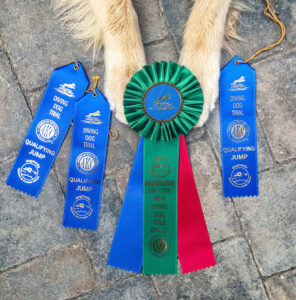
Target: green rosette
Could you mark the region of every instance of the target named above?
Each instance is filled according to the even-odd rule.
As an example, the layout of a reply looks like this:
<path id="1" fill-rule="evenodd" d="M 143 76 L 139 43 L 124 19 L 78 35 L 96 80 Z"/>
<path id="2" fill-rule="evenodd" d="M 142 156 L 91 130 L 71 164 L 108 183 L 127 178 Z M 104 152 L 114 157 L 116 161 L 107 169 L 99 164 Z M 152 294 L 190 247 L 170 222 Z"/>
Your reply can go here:
<path id="1" fill-rule="evenodd" d="M 130 125 L 138 134 L 144 138 L 143 169 L 143 274 L 177 274 L 177 253 L 178 175 L 179 153 L 179 136 L 187 133 L 197 123 L 202 112 L 203 104 L 203 94 L 197 78 L 185 67 L 172 62 L 157 62 L 145 67 L 134 75 L 126 88 L 124 96 L 124 109 L 126 118 Z"/>
<path id="2" fill-rule="evenodd" d="M 138 134 L 144 138 L 150 139 L 153 141 L 169 141 L 190 131 L 198 121 L 203 109 L 203 94 L 199 83 L 197 79 L 188 68 L 179 65 L 173 62 L 156 62 L 151 65 L 144 66 L 143 69 L 134 74 L 127 86 L 124 96 L 124 110 L 126 118 L 129 124 Z M 178 91 L 182 99 L 182 104 L 179 113 L 173 118 L 167 121 L 158 122 L 147 114 L 143 108 L 143 101 L 148 89 L 159 83 L 166 83 L 175 87 Z"/>

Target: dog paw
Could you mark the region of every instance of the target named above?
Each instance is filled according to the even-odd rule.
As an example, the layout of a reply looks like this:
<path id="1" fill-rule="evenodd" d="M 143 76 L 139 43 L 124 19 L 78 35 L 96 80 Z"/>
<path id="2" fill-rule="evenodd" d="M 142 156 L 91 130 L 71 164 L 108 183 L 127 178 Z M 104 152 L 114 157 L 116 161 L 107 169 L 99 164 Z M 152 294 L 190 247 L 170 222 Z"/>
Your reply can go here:
<path id="1" fill-rule="evenodd" d="M 186 66 L 197 78 L 201 86 L 203 93 L 204 102 L 203 107 L 203 111 L 197 124 L 196 127 L 200 127 L 204 125 L 208 118 L 210 113 L 215 107 L 215 103 L 218 97 L 219 87 L 219 74 L 220 72 L 219 57 L 211 57 L 212 54 L 207 52 L 203 52 L 203 50 L 197 49 L 193 53 L 190 51 L 188 51 L 183 47 L 179 63 Z"/>
<path id="2" fill-rule="evenodd" d="M 220 61 L 221 50 L 224 38 L 225 21 L 227 13 L 231 0 L 217 1 L 210 1 L 202 0 L 195 2 L 184 32 L 183 45 L 181 52 L 179 63 L 186 66 L 197 78 L 202 88 L 204 100 L 203 111 L 196 126 L 199 127 L 203 125 L 207 120 L 210 112 L 214 109 L 216 101 L 218 97 L 219 91 Z"/>
<path id="3" fill-rule="evenodd" d="M 127 85 L 133 75 L 145 65 L 145 54 L 138 23 L 138 19 L 133 7 L 131 1 L 118 1 L 108 7 L 107 28 L 105 33 L 104 31 L 104 47 L 105 69 L 105 94 L 110 104 L 111 109 L 115 112 L 116 118 L 121 122 L 127 124 L 127 122 L 124 114 L 123 101 L 124 93 Z"/>
<path id="4" fill-rule="evenodd" d="M 123 98 L 125 90 L 126 84 L 130 81 L 130 76 L 124 76 L 124 72 L 121 68 L 117 67 L 110 70 L 109 69 L 107 64 L 105 74 L 106 75 L 104 87 L 104 92 L 107 99 L 110 105 L 110 109 L 114 112 L 117 119 L 121 122 L 127 124 L 127 122 L 124 114 L 123 103 Z"/>

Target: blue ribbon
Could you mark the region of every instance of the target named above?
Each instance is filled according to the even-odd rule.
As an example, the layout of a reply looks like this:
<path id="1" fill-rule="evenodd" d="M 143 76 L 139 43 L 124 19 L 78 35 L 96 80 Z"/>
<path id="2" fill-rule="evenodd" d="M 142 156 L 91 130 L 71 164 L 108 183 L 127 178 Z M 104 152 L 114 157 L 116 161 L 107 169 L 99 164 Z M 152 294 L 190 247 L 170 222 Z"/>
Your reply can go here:
<path id="1" fill-rule="evenodd" d="M 105 97 L 95 88 L 95 92 L 90 92 L 84 97 L 76 103 L 73 128 L 71 152 L 70 157 L 65 206 L 64 211 L 63 225 L 67 227 L 71 227 L 96 230 L 98 226 L 99 209 L 100 205 L 108 141 L 111 111 L 108 103 Z"/>
<path id="2" fill-rule="evenodd" d="M 117 226 L 114 236 L 113 241 L 108 260 L 107 265 L 139 273 L 141 272 L 142 265 L 143 221 L 143 139 L 140 138 L 131 173 L 127 187 L 125 196 Z"/>
<path id="3" fill-rule="evenodd" d="M 241 57 L 235 57 L 222 69 L 220 79 L 220 115 L 222 168 L 223 182 L 223 193 L 224 197 L 257 196 L 258 192 L 257 150 L 256 117 L 256 83 L 255 70 L 245 63 L 236 64 L 235 61 L 242 61 Z"/>
<path id="4" fill-rule="evenodd" d="M 28 131 L 18 155 L 6 182 L 10 186 L 21 191 L 37 198 L 49 173 L 50 169 L 61 146 L 73 118 L 74 111 L 74 107 L 76 100 L 82 97 L 89 83 L 88 79 L 80 62 L 77 69 L 75 62 L 71 64 L 55 69 L 52 74 L 37 112 Z"/>

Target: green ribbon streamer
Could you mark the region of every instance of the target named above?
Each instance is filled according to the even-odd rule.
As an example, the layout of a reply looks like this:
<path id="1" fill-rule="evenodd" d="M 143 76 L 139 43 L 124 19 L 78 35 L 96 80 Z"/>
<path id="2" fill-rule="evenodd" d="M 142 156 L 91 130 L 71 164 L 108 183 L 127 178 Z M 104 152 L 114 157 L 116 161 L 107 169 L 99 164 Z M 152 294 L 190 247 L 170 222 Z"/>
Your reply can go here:
<path id="1" fill-rule="evenodd" d="M 154 142 L 148 139 L 144 139 L 144 170 L 143 183 L 144 199 L 143 208 L 144 212 L 143 225 L 143 274 L 177 274 L 177 216 L 178 174 L 179 152 L 179 137 L 169 142 Z"/>
<path id="2" fill-rule="evenodd" d="M 144 151 L 143 174 L 144 182 L 143 217 L 143 274 L 177 274 L 177 198 L 178 176 L 179 148 L 179 136 L 187 133 L 198 121 L 203 109 L 203 94 L 199 83 L 190 70 L 173 62 L 163 62 L 156 62 L 149 66 L 145 66 L 132 77 L 126 88 L 124 96 L 124 109 L 126 118 L 132 129 L 144 138 Z M 145 94 L 149 88 L 158 83 L 166 83 L 178 90 L 182 100 L 181 111 L 171 119 L 161 120 L 153 119 L 144 109 Z"/>

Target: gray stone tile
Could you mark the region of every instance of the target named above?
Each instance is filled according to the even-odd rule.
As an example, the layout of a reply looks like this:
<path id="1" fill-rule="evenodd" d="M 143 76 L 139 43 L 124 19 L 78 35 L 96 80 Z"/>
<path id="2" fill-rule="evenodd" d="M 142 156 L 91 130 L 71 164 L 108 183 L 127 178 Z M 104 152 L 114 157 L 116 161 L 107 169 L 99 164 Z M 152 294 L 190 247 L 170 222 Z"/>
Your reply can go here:
<path id="1" fill-rule="evenodd" d="M 265 276 L 288 269 L 296 265 L 296 258 L 295 254 L 296 244 L 296 226 L 295 228 L 296 218 L 295 212 L 296 208 L 295 195 L 296 178 L 295 180 L 296 162 L 259 174 L 259 197 L 241 198 L 234 198 L 244 230 L 250 242 L 253 252 L 261 273 Z"/>
<path id="2" fill-rule="evenodd" d="M 116 184 L 119 195 L 121 200 L 123 201 L 125 193 L 129 178 L 132 166 L 127 165 L 123 165 L 121 169 L 116 172 L 115 177 Z"/>
<path id="3" fill-rule="evenodd" d="M 200 299 L 204 300 L 208 299 L 223 300 L 229 299 L 242 300 L 262 300 L 267 299 L 263 286 L 254 263 L 251 258 L 246 242 L 240 238 L 215 245 L 214 249 L 217 265 L 214 267 L 183 275 L 173 276 L 153 276 L 155 284 L 159 290 L 161 299 L 175 300 L 176 299 Z"/>
<path id="4" fill-rule="evenodd" d="M 276 5 L 279 16 L 282 22 L 285 24 L 286 28 L 286 34 L 288 41 L 296 45 L 296 4 L 294 0 L 276 0 L 277 5 Z"/>
<path id="5" fill-rule="evenodd" d="M 171 30 L 171 32 L 177 44 L 179 50 L 180 50 L 182 46 L 183 34 L 184 29 L 190 14 L 193 3 L 193 1 L 191 0 L 161 0 L 161 4 L 163 8 L 163 12 L 166 18 L 168 24 Z"/>
<path id="6" fill-rule="evenodd" d="M 238 43 L 236 50 L 236 54 L 246 59 L 259 49 L 271 44 L 278 40 L 280 34 L 280 30 L 277 24 L 276 24 L 261 13 L 265 7 L 265 3 L 260 1 L 253 0 L 249 0 L 245 2 L 253 11 L 246 11 L 242 12 L 240 21 L 237 28 L 238 34 L 247 41 L 243 43 Z M 193 4 L 193 0 L 161 0 L 164 14 L 171 29 L 172 34 L 177 43 L 179 50 L 182 48 L 183 32 L 191 11 L 191 8 Z M 222 61 L 222 65 L 226 64 L 233 56 L 223 51 Z M 266 54 L 262 54 L 261 57 L 267 56 Z M 282 46 L 276 48 L 277 50 L 282 48 Z"/>
<path id="7" fill-rule="evenodd" d="M 255 67 L 257 71 L 257 111 L 268 140 L 272 152 L 276 160 L 280 162 L 296 157 L 296 108 L 295 104 L 296 98 L 296 87 L 295 83 L 296 69 L 296 50 L 288 54 L 279 54 L 263 62 L 256 63 Z"/>
<path id="8" fill-rule="evenodd" d="M 77 233 L 72 229 L 66 229 L 62 227 L 62 218 L 64 201 L 64 197 L 55 177 L 51 171 L 48 177 L 41 193 L 38 199 L 30 197 L 5 185 L 5 181 L 12 166 L 14 160 L 10 160 L 0 164 L 0 190 L 0 209 L 1 213 L 0 224 L 0 271 L 10 266 L 19 264 L 29 259 L 46 253 L 51 250 L 56 250 L 67 245 L 74 243 L 77 239 Z"/>
<path id="9" fill-rule="evenodd" d="M 113 114 L 111 121 L 110 129 L 117 130 L 119 134 L 119 138 L 117 140 L 113 140 L 109 139 L 107 156 L 105 172 L 106 176 L 114 176 L 120 168 L 121 170 L 123 166 L 132 164 L 138 143 L 139 135 L 128 126 L 119 122 Z"/>
<path id="10" fill-rule="evenodd" d="M 296 272 L 295 270 L 284 274 L 272 277 L 265 281 L 265 283 L 269 296 L 271 300 L 291 300 L 296 299 Z"/>
<path id="11" fill-rule="evenodd" d="M 166 30 L 165 21 L 160 8 L 158 0 L 152 0 L 148 1 L 142 0 L 132 0 L 135 10 L 138 16 L 138 20 L 142 37 L 143 43 L 147 43 L 164 38 L 167 34 Z"/>
<path id="12" fill-rule="evenodd" d="M 147 64 L 151 64 L 156 61 L 160 62 L 161 61 L 172 61 L 177 62 L 178 58 L 175 47 L 173 42 L 167 39 L 165 39 L 165 40 L 159 43 L 146 46 L 145 47 L 146 58 Z"/>
<path id="13" fill-rule="evenodd" d="M 22 1 L 13 0 L 9 1 L 1 1 L 0 6 L 0 17 L 2 37 L 7 45 L 9 55 L 23 87 L 28 90 L 44 85 L 48 80 L 51 73 L 54 68 L 64 65 L 71 59 L 78 59 L 89 69 L 93 64 L 93 57 L 92 52 L 85 53 L 83 43 L 74 41 L 66 29 L 62 27 L 53 10 L 50 6 L 50 1 L 40 1 L 36 0 L 30 1 Z"/>
<path id="14" fill-rule="evenodd" d="M 230 200 L 223 198 L 222 194 L 221 175 L 214 156 L 208 144 L 202 140 L 198 140 L 197 142 L 191 143 L 188 147 L 188 149 L 191 160 L 192 167 L 196 183 L 200 199 L 202 205 L 210 236 L 212 242 L 218 241 L 237 233 L 240 231 L 233 206 Z"/>
<path id="15" fill-rule="evenodd" d="M 25 93 L 28 103 L 28 104 L 33 115 L 34 117 L 36 113 L 46 88 L 46 85 L 43 86 L 32 91 L 26 92 L 26 95 Z M 48 79 L 49 81 L 49 78 Z"/>
<path id="16" fill-rule="evenodd" d="M 93 263 L 96 270 L 99 275 L 99 279 L 98 286 L 103 287 L 110 283 L 129 276 L 132 274 L 122 270 L 107 266 L 107 262 L 111 246 L 121 207 L 121 202 L 118 196 L 114 181 L 109 179 L 105 179 L 103 189 L 100 210 L 99 222 L 97 231 L 82 231 L 83 239 L 85 243 L 87 250 L 92 258 Z"/>
<path id="17" fill-rule="evenodd" d="M 75 246 L 64 249 L 52 254 L 37 258 L 17 268 L 0 275 L 0 289 L 1 299 L 26 299 L 31 300 L 36 299 L 62 299 L 75 297 L 92 289 L 94 285 L 94 281 L 88 261 L 83 251 L 80 247 Z"/>
<path id="18" fill-rule="evenodd" d="M 0 161 L 17 153 L 31 121 L 31 116 L 27 106 L 25 100 L 15 79 L 12 72 L 6 56 L 4 52 L 2 52 L 0 47 L 0 122 L 0 137 L 1 141 L 0 148 Z"/>
<path id="19" fill-rule="evenodd" d="M 107 289 L 100 290 L 90 296 L 83 297 L 82 299 L 95 300 L 100 299 L 111 300 L 115 300 L 119 299 L 124 300 L 139 300 L 150 299 L 148 300 L 158 299 L 153 288 L 151 280 L 148 276 L 137 276 L 121 282 L 117 284 L 113 285 Z"/>
<path id="20" fill-rule="evenodd" d="M 185 137 L 187 143 L 189 143 L 195 141 L 203 136 L 205 131 L 204 128 L 205 127 L 197 127 L 199 128 L 195 128 L 189 131 L 189 132 Z"/>
<path id="21" fill-rule="evenodd" d="M 238 35 L 245 39 L 245 42 L 238 43 L 234 53 L 239 56 L 243 59 L 247 59 L 254 53 L 258 50 L 275 43 L 279 39 L 281 35 L 281 31 L 278 25 L 262 13 L 264 9 L 265 9 L 266 5 L 265 1 L 249 0 L 243 2 L 252 10 L 242 12 L 240 21 L 238 22 L 237 31 Z M 288 47 L 285 39 L 282 44 L 269 51 L 261 53 L 255 60 L 263 58 L 269 56 L 278 51 L 284 49 Z M 223 51 L 222 60 L 221 65 L 224 65 L 230 61 L 233 57 L 233 55 Z M 275 11 L 274 7 L 272 6 L 273 11 Z M 234 1 L 240 2 L 240 0 L 236 0 Z"/>
<path id="22" fill-rule="evenodd" d="M 216 107 L 211 113 L 207 122 L 206 125 L 208 129 L 211 140 L 214 146 L 215 151 L 221 165 L 221 154 L 220 131 L 220 123 L 219 106 L 219 102 L 217 102 Z M 257 144 L 258 168 L 259 172 L 268 168 L 272 165 L 273 161 L 265 138 L 264 137 L 262 130 L 258 122 L 257 123 Z"/>

